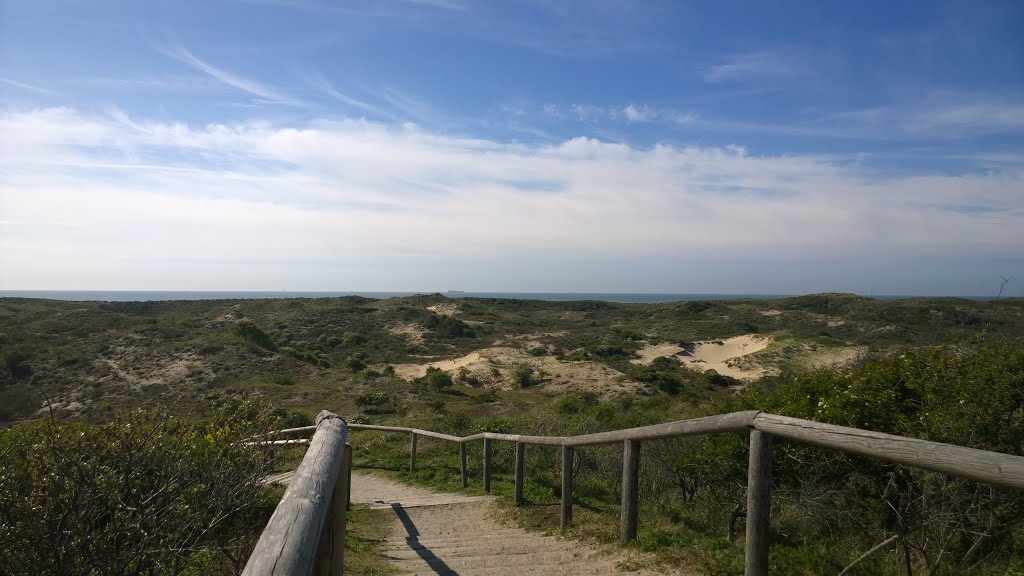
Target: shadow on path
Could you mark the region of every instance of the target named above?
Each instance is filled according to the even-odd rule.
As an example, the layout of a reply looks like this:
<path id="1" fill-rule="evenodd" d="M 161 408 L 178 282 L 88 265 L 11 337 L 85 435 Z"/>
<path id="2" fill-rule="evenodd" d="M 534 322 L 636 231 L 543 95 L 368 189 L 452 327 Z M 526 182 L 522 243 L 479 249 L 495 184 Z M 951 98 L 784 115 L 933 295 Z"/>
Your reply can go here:
<path id="1" fill-rule="evenodd" d="M 400 503 L 392 503 L 391 508 L 402 523 L 407 533 L 406 540 L 407 545 L 429 566 L 434 573 L 440 576 L 458 576 L 458 573 L 439 558 L 428 548 L 423 545 L 419 542 L 419 534 L 418 530 L 406 511 Z"/>

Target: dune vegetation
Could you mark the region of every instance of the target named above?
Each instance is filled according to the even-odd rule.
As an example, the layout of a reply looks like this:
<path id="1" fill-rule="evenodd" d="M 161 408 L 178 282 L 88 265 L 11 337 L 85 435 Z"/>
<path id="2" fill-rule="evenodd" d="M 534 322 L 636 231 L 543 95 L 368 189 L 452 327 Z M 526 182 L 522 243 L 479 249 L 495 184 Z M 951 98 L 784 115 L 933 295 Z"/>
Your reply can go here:
<path id="1" fill-rule="evenodd" d="M 243 433 L 308 423 L 317 411 L 327 408 L 354 422 L 416 426 L 460 435 L 480 431 L 575 434 L 751 409 L 1016 454 L 1024 444 L 1024 300 L 936 299 L 876 300 L 841 293 L 775 299 L 634 304 L 445 298 L 441 294 L 389 299 L 346 298 L 107 303 L 0 298 L 0 419 L 9 428 L 0 434 L 0 543 L 0 571 L 51 573 L 196 573 L 237 571 L 275 498 L 252 481 L 297 454 L 254 456 L 232 447 Z M 774 574 L 836 573 L 874 545 L 896 536 L 893 546 L 857 567 L 860 574 L 1020 574 L 1024 568 L 1024 496 L 938 475 L 782 442 L 776 445 L 771 560 Z M 642 450 L 640 546 L 665 562 L 712 574 L 741 572 L 746 443 L 738 434 L 647 443 Z M 608 542 L 617 539 L 621 447 L 579 450 L 574 534 Z M 458 489 L 458 453 L 443 443 L 422 442 L 417 473 L 407 472 L 407 439 L 362 432 L 352 440 L 357 465 L 372 466 L 405 481 Z M 508 509 L 523 525 L 557 529 L 558 467 L 555 451 L 531 448 L 526 489 L 529 507 Z M 193 540 L 153 536 L 136 550 L 115 545 L 156 518 L 161 526 L 211 525 Z M 43 539 L 68 553 L 63 561 L 12 553 L 9 544 Z M 163 485 L 175 485 L 175 499 L 150 514 L 130 500 Z M 497 493 L 511 493 L 512 449 L 503 446 L 495 456 Z M 226 513 L 193 505 L 202 491 L 221 493 Z M 62 518 L 60 512 L 84 500 L 107 511 Z M 249 490 L 231 501 L 225 477 Z M 110 534 L 101 547 L 81 534 Z M 479 467 L 478 447 L 471 447 L 470 465 Z M 130 465 L 122 462 L 125 451 L 140 455 Z M 120 517 L 123 505 L 138 513 Z"/>

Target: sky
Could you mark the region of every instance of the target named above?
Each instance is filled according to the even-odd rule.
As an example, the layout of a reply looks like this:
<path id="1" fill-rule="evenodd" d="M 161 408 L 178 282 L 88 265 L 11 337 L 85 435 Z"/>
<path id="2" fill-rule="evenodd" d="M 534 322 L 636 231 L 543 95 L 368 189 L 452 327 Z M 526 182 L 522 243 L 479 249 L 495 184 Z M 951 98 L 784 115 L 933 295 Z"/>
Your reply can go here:
<path id="1" fill-rule="evenodd" d="M 0 290 L 164 290 L 511 291 L 794 294 L 828 291 L 917 295 L 994 296 L 1006 277 L 1005 295 L 1024 295 L 1024 4 L 1018 1 L 710 2 L 665 1 L 301 0 L 107 1 L 0 0 Z"/>

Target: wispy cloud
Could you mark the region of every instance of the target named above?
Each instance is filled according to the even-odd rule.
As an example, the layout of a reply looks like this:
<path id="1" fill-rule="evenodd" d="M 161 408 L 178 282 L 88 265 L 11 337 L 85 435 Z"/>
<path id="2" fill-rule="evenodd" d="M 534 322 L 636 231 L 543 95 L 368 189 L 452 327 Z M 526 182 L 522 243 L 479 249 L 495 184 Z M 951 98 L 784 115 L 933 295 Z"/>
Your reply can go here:
<path id="1" fill-rule="evenodd" d="M 464 3 L 454 0 L 403 0 L 406 2 L 411 4 L 427 6 L 447 10 L 463 12 L 468 9 Z"/>
<path id="2" fill-rule="evenodd" d="M 0 83 L 24 90 L 41 94 L 53 95 L 57 93 L 52 90 L 31 84 L 14 80 L 7 78 L 0 77 Z"/>
<path id="3" fill-rule="evenodd" d="M 416 123 L 435 127 L 439 127 L 445 124 L 453 125 L 454 119 L 422 100 L 407 93 L 392 87 L 386 87 L 377 90 L 375 95 L 383 102 L 396 111 L 397 115 L 407 121 L 411 121 Z"/>
<path id="4" fill-rule="evenodd" d="M 263 102 L 293 106 L 305 106 L 309 104 L 293 97 L 272 86 L 234 74 L 214 66 L 198 58 L 183 46 L 179 45 L 169 50 L 160 50 L 165 54 L 207 75 L 225 85 L 242 91 L 258 98 Z"/>
<path id="5" fill-rule="evenodd" d="M 694 123 L 699 117 L 695 112 L 683 111 L 672 108 L 643 105 L 631 103 L 624 106 L 606 106 L 590 104 L 574 104 L 568 108 L 579 121 L 588 123 L 607 122 L 624 122 L 630 124 L 657 122 L 672 127 L 685 125 Z M 553 105 L 546 105 L 541 108 L 542 115 L 554 118 L 560 117 L 560 108 Z"/>
<path id="6" fill-rule="evenodd" d="M 392 114 L 377 106 L 365 101 L 351 96 L 338 90 L 325 78 L 321 75 L 315 74 L 310 77 L 309 81 L 311 85 L 320 90 L 335 100 L 349 107 L 368 112 L 378 117 L 393 120 L 398 120 L 399 118 Z"/>
<path id="7" fill-rule="evenodd" d="M 1024 135 L 1024 107 L 1021 103 L 1022 94 L 1007 95 L 955 92 L 934 92 L 914 98 L 910 101 L 832 114 L 818 120 L 818 125 L 834 134 L 877 139 L 924 139 L 945 141 L 989 134 L 1009 134 Z"/>
<path id="8" fill-rule="evenodd" d="M 731 55 L 720 62 L 702 67 L 700 71 L 705 81 L 709 83 L 716 83 L 754 79 L 777 78 L 792 78 L 803 74 L 806 70 L 807 64 L 805 60 L 796 54 L 782 51 L 758 51 Z"/>

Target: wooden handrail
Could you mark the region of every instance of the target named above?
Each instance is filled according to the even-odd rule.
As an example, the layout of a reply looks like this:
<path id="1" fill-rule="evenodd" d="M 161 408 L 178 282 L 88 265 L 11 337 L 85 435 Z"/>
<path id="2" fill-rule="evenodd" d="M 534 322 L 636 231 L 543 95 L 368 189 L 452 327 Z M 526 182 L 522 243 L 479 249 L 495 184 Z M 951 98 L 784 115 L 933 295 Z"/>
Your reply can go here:
<path id="1" fill-rule="evenodd" d="M 804 443 L 961 477 L 1009 488 L 1024 490 L 1024 457 L 930 441 L 764 413 L 758 413 L 754 420 L 754 428 L 763 432 Z"/>
<path id="2" fill-rule="evenodd" d="M 626 440 L 636 441 L 728 432 L 744 432 L 752 429 L 804 443 L 985 482 L 998 486 L 1024 490 L 1024 457 L 854 428 L 845 427 L 755 411 L 745 411 L 633 428 L 575 436 L 533 436 L 484 432 L 464 437 L 449 435 L 415 428 L 358 424 L 349 424 L 349 430 L 370 430 L 409 434 L 440 439 L 456 443 L 490 440 L 537 445 L 582 446 L 619 443 Z"/>
<path id="3" fill-rule="evenodd" d="M 575 447 L 622 443 L 624 448 L 621 537 L 623 541 L 635 539 L 637 534 L 638 493 L 636 489 L 641 441 L 732 432 L 748 432 L 750 436 L 750 459 L 748 465 L 746 576 L 763 576 L 767 574 L 768 522 L 770 499 L 772 438 L 778 437 L 848 453 L 962 477 L 1006 488 L 1024 490 L 1024 457 L 776 415 L 755 411 L 744 411 L 619 430 L 572 436 L 536 436 L 483 432 L 463 437 L 414 428 L 360 424 L 349 424 L 348 429 L 408 434 L 410 438 L 410 472 L 416 468 L 417 437 L 422 436 L 459 444 L 463 488 L 467 486 L 466 444 L 483 440 L 483 484 L 488 492 L 490 487 L 491 441 L 514 442 L 516 449 L 515 480 L 515 505 L 522 505 L 525 445 L 561 446 L 562 477 L 561 527 L 566 529 L 572 518 L 572 466 Z M 290 434 L 312 428 L 283 430 Z"/>
<path id="4" fill-rule="evenodd" d="M 351 450 L 346 444 L 348 429 L 343 419 L 327 411 L 323 411 L 317 416 L 315 431 L 305 455 L 288 487 L 261 535 L 242 573 L 243 576 L 289 576 L 318 574 L 334 576 L 342 574 L 345 533 L 345 511 L 349 494 Z"/>

